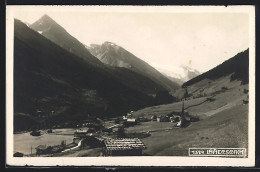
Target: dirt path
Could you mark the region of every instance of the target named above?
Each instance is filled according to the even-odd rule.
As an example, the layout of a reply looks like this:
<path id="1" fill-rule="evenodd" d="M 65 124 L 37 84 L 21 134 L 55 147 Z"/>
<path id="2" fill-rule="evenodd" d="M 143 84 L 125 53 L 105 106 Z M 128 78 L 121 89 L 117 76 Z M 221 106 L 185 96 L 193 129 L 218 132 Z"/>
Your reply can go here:
<path id="1" fill-rule="evenodd" d="M 223 111 L 227 109 L 229 109 L 235 106 L 240 102 L 241 102 L 241 99 L 238 99 L 234 101 L 218 108 L 207 112 L 202 114 L 206 115 L 205 116 L 209 117 Z"/>
<path id="2" fill-rule="evenodd" d="M 61 156 L 64 157 L 88 157 L 86 156 L 91 157 L 97 157 L 102 156 L 102 148 L 90 148 L 92 149 L 88 149 L 76 150 L 69 153 L 67 153 Z"/>

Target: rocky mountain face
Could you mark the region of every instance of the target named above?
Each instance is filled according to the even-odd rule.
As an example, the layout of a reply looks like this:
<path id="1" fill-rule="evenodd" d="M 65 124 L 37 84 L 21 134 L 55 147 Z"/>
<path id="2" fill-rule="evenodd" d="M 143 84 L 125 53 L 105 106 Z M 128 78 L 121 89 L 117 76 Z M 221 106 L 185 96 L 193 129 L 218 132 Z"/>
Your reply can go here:
<path id="1" fill-rule="evenodd" d="M 173 90 L 179 87 L 178 83 L 173 82 L 159 72 L 154 68 L 128 51 L 116 44 L 111 42 L 106 42 L 101 45 L 93 44 L 86 48 L 91 52 L 91 54 L 95 56 L 101 61 L 105 64 L 111 66 L 125 68 L 129 69 L 144 76 L 161 85 L 166 89 L 169 91 Z"/>
<path id="2" fill-rule="evenodd" d="M 91 53 L 93 55 L 96 57 L 105 64 L 112 66 L 117 67 L 131 68 L 130 59 L 127 59 L 127 56 L 123 49 L 119 46 L 113 43 L 109 42 L 106 42 L 101 45 L 102 46 L 95 44 L 91 44 L 90 47 L 86 46 L 86 47 Z"/>

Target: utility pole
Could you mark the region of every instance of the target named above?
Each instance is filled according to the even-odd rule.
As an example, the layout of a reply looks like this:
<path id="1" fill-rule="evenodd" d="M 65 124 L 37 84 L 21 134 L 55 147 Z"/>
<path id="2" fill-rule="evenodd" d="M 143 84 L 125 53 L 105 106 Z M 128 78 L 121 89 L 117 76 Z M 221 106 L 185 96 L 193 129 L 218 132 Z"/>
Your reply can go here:
<path id="1" fill-rule="evenodd" d="M 185 120 L 184 111 L 184 98 L 182 102 L 182 106 L 181 119 L 181 126 L 183 129 Z"/>
<path id="2" fill-rule="evenodd" d="M 49 121 L 50 127 L 48 128 L 52 129 L 52 124 L 53 126 L 51 119 L 52 118 L 55 111 L 53 109 L 51 112 L 51 118 L 50 116 Z"/>
<path id="3" fill-rule="evenodd" d="M 182 128 L 185 127 L 186 120 L 185 119 L 184 103 L 185 100 L 188 96 L 188 87 L 185 87 L 185 92 L 184 97 L 182 101 L 182 105 L 181 120 L 181 126 Z"/>
<path id="4" fill-rule="evenodd" d="M 183 98 L 182 105 L 182 114 L 184 114 L 184 100 Z"/>

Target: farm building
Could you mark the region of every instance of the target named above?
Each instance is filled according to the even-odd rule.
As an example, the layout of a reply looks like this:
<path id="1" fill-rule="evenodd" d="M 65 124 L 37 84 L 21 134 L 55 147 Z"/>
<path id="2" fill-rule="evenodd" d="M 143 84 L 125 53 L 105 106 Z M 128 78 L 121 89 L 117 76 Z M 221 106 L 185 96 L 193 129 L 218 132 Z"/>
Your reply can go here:
<path id="1" fill-rule="evenodd" d="M 156 121 L 157 120 L 157 116 L 155 115 L 154 114 L 151 118 L 152 121 Z"/>
<path id="2" fill-rule="evenodd" d="M 195 116 L 191 116 L 188 112 L 185 112 L 183 117 L 184 117 L 186 121 L 194 122 L 199 121 L 199 117 Z M 174 116 L 170 117 L 171 122 L 179 122 L 181 118 L 181 115 L 172 115 Z"/>
<path id="3" fill-rule="evenodd" d="M 216 98 L 210 97 L 206 99 L 207 101 L 212 102 L 216 100 Z"/>
<path id="4" fill-rule="evenodd" d="M 243 103 L 244 105 L 249 103 L 249 100 L 243 100 Z"/>
<path id="5" fill-rule="evenodd" d="M 81 137 L 79 138 L 83 137 L 86 137 L 87 133 L 89 133 L 89 129 L 81 130 L 80 128 L 78 131 L 77 129 L 74 133 L 74 137 Z"/>
<path id="6" fill-rule="evenodd" d="M 127 119 L 123 124 L 123 126 L 130 127 L 128 126 L 133 126 L 137 123 L 136 119 L 132 118 L 131 119 Z"/>
<path id="7" fill-rule="evenodd" d="M 13 154 L 13 157 L 23 157 L 25 155 L 23 153 L 17 152 Z"/>
<path id="8" fill-rule="evenodd" d="M 171 122 L 179 122 L 180 120 L 180 116 L 178 115 L 172 115 L 174 116 L 170 117 Z"/>
<path id="9" fill-rule="evenodd" d="M 116 139 L 109 139 L 105 140 L 104 151 L 104 155 L 107 156 L 141 156 L 142 154 L 142 150 L 145 149 L 146 149 L 146 147 L 142 141 L 140 139 L 136 138 L 118 138 Z"/>
<path id="10" fill-rule="evenodd" d="M 125 115 L 127 116 L 123 116 L 123 120 L 131 119 L 133 116 L 132 115 L 133 111 L 130 112 Z"/>
<path id="11" fill-rule="evenodd" d="M 170 119 L 164 116 L 161 116 L 157 117 L 157 122 L 170 122 Z"/>
<path id="12" fill-rule="evenodd" d="M 146 122 L 150 120 L 144 117 L 139 117 L 138 116 L 137 121 L 142 122 Z"/>
<path id="13" fill-rule="evenodd" d="M 132 118 L 132 112 L 128 113 L 127 113 L 126 117 L 128 118 Z"/>
<path id="14" fill-rule="evenodd" d="M 126 122 L 131 123 L 136 123 L 136 119 L 132 118 L 128 119 L 127 118 Z"/>

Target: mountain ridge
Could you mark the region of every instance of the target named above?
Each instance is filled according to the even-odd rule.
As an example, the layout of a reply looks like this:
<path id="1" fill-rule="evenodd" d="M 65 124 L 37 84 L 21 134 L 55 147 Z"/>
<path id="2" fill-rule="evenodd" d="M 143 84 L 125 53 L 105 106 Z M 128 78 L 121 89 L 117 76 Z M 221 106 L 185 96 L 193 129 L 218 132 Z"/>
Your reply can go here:
<path id="1" fill-rule="evenodd" d="M 220 77 L 225 76 L 229 74 L 234 73 L 232 76 L 231 80 L 238 79 L 242 81 L 242 83 L 246 83 L 245 84 L 249 82 L 249 69 L 248 71 L 249 65 L 249 49 L 246 49 L 245 51 L 237 53 L 236 55 L 225 61 L 221 64 L 198 76 L 184 83 L 183 86 L 184 87 L 191 86 L 189 85 L 195 84 L 195 83 L 207 78 L 213 80 Z"/>
<path id="2" fill-rule="evenodd" d="M 202 97 L 213 96 L 213 97 L 218 94 L 226 92 L 230 92 L 239 90 L 241 96 L 244 96 L 245 93 L 241 94 L 243 87 L 248 89 L 249 79 L 249 49 L 238 53 L 234 56 L 225 61 L 221 64 L 198 76 L 184 83 L 181 88 L 171 94 L 179 100 L 184 99 L 194 99 Z M 215 99 L 210 99 L 213 100 Z"/>
<path id="3" fill-rule="evenodd" d="M 121 80 L 130 85 L 134 89 L 138 88 L 138 90 L 150 95 L 153 94 L 153 96 L 157 92 L 165 90 L 169 90 L 170 89 L 165 87 L 163 82 L 158 82 L 150 77 L 151 78 L 144 79 L 145 75 L 142 74 L 142 72 L 137 72 L 136 70 L 132 70 L 127 67 L 128 71 L 120 69 L 121 66 L 116 66 L 118 65 L 112 66 L 106 65 L 103 63 L 96 57 L 91 54 L 86 46 L 77 40 L 56 22 L 48 16 L 44 15 L 30 26 L 35 31 L 39 32 L 48 39 L 55 43 L 69 52 L 73 53 L 79 57 L 81 57 L 86 61 L 91 63 L 99 68 L 99 70 L 104 72 L 108 75 L 112 75 L 112 77 L 116 77 Z M 99 62 L 93 61 L 88 60 L 89 57 L 94 58 Z M 106 42 L 107 46 L 114 44 L 112 42 Z M 48 28 L 48 31 L 43 32 L 44 28 Z M 129 81 L 135 82 L 135 86 L 133 83 L 129 83 Z M 137 83 L 136 78 L 140 78 Z M 121 79 L 117 77 L 121 75 Z M 143 79 L 142 78 L 138 75 L 142 75 Z M 153 90 L 148 87 L 153 87 Z M 144 80 L 148 82 L 145 84 Z M 120 63 L 123 65 L 125 62 Z M 124 72 L 125 76 L 122 75 Z M 115 67 L 120 67 L 116 69 Z M 62 42 L 67 42 L 65 43 Z"/>
<path id="4" fill-rule="evenodd" d="M 76 55 L 65 50 L 37 32 L 31 29 L 19 20 L 15 20 L 14 25 L 14 111 L 15 119 L 22 119 L 16 117 L 24 113 L 23 118 L 29 115 L 41 121 L 36 115 L 36 110 L 39 109 L 47 115 L 48 111 L 54 110 L 55 114 L 51 119 L 57 123 L 86 119 L 89 114 L 101 116 L 108 115 L 117 115 L 125 112 L 160 103 L 163 103 L 163 99 L 160 100 L 125 85 L 118 79 L 121 77 L 115 77 L 104 71 L 100 71 L 98 67 L 89 63 L 83 59 L 76 56 Z M 18 126 L 19 121 L 15 120 L 15 126 Z M 14 130 L 23 130 L 19 127 Z"/>
<path id="5" fill-rule="evenodd" d="M 51 18 L 47 15 L 45 14 L 38 20 L 29 26 L 31 28 L 44 36 L 53 42 L 70 52 L 80 57 L 81 57 L 85 60 L 97 65 L 102 65 L 102 63 L 89 52 L 87 50 L 83 44 L 75 38 L 68 33 L 64 28 Z"/>
<path id="6" fill-rule="evenodd" d="M 88 50 L 101 61 L 105 64 L 111 66 L 122 67 L 127 68 L 138 73 L 143 75 L 162 85 L 169 91 L 171 91 L 179 87 L 178 84 L 171 81 L 166 77 L 159 72 L 153 67 L 151 66 L 146 62 L 140 59 L 133 54 L 122 47 L 114 43 L 107 41 L 100 45 L 96 44 L 90 44 L 90 46 L 87 46 Z"/>

